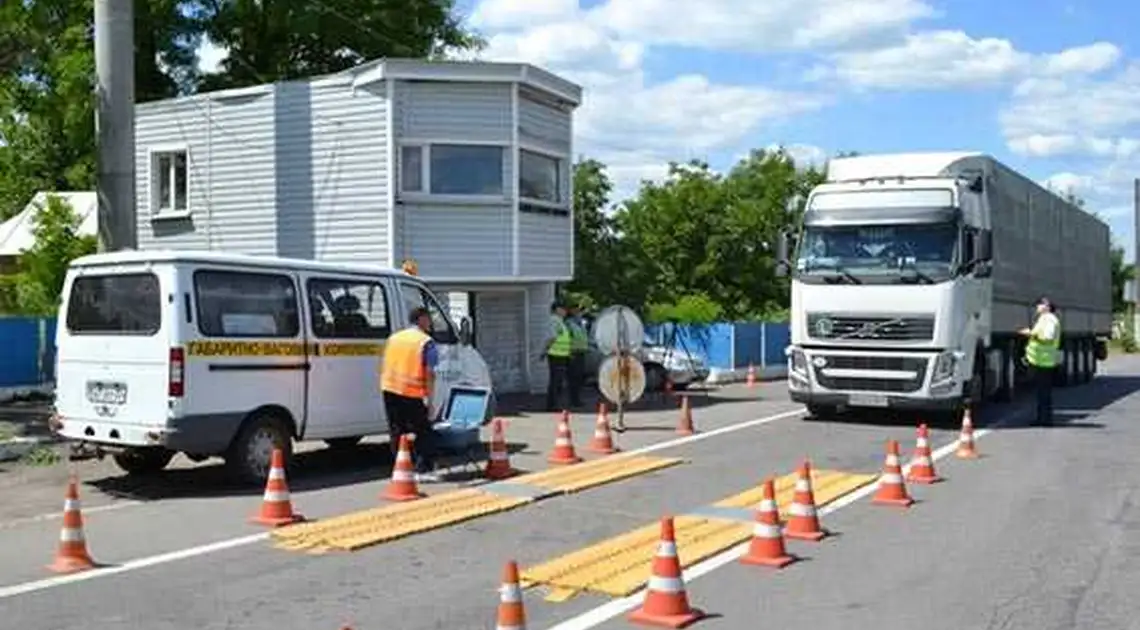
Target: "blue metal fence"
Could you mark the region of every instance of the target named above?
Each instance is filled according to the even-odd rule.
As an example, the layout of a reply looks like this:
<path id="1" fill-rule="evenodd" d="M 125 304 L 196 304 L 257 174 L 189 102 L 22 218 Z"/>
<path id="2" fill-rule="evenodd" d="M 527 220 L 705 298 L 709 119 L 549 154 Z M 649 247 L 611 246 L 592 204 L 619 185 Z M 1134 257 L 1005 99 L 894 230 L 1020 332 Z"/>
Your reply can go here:
<path id="1" fill-rule="evenodd" d="M 751 366 L 761 369 L 771 366 L 781 366 L 785 364 L 784 350 L 790 340 L 790 331 L 787 323 L 718 323 L 707 325 L 677 325 L 674 337 L 673 325 L 647 326 L 647 337 L 659 344 L 668 344 L 671 340 L 675 349 L 682 352 L 686 350 L 704 359 L 710 367 L 722 370 L 746 369 Z"/>
<path id="2" fill-rule="evenodd" d="M 37 386 L 54 380 L 54 340 L 55 318 L 1 317 L 0 322 L 0 370 L 0 387 L 14 387 Z"/>

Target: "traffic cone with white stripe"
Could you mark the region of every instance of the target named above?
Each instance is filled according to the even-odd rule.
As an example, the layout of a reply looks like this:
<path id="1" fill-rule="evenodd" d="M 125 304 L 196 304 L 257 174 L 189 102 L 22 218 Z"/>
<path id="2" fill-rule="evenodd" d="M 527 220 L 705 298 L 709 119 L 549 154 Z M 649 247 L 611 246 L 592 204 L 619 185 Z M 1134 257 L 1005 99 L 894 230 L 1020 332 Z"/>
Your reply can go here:
<path id="1" fill-rule="evenodd" d="M 559 418 L 554 448 L 546 460 L 552 464 L 565 465 L 578 463 L 582 461 L 581 457 L 577 456 L 574 448 L 570 426 L 570 416 L 569 412 L 564 410 Z"/>
<path id="2" fill-rule="evenodd" d="M 901 507 L 908 507 L 914 503 L 907 491 L 901 470 L 899 458 L 899 443 L 895 440 L 889 440 L 887 444 L 887 453 L 885 459 L 884 468 L 879 480 L 878 488 L 872 500 L 873 503 Z"/>
<path id="3" fill-rule="evenodd" d="M 816 542 L 827 536 L 827 532 L 820 527 L 811 479 L 811 468 L 810 463 L 806 458 L 800 465 L 794 491 L 793 501 L 789 508 L 789 518 L 784 529 L 784 535 L 788 538 Z"/>
<path id="4" fill-rule="evenodd" d="M 424 498 L 424 494 L 420 492 L 416 481 L 415 470 L 411 454 L 411 445 L 415 437 L 408 434 L 401 434 L 399 441 L 399 448 L 390 479 L 381 498 L 393 501 L 409 501 Z"/>
<path id="5" fill-rule="evenodd" d="M 484 475 L 486 479 L 499 480 L 511 477 L 514 471 L 509 461 L 509 452 L 507 448 L 503 426 L 504 422 L 502 418 L 494 418 L 492 422 L 492 435 L 490 443 L 488 462 L 486 466 Z"/>
<path id="6" fill-rule="evenodd" d="M 749 389 L 756 387 L 756 374 L 754 365 L 750 364 L 748 368 L 746 379 L 746 384 Z"/>
<path id="7" fill-rule="evenodd" d="M 661 532 L 658 550 L 652 562 L 651 575 L 648 581 L 643 605 L 626 618 L 632 622 L 645 625 L 669 628 L 683 628 L 705 617 L 705 613 L 690 606 L 687 595 L 676 546 L 673 517 L 663 517 L 661 521 Z"/>
<path id="8" fill-rule="evenodd" d="M 500 601 L 497 615 L 496 630 L 526 630 L 525 612 L 522 599 L 522 592 L 519 581 L 519 570 L 516 562 L 512 560 L 508 562 L 504 569 L 502 584 L 500 590 Z"/>
<path id="9" fill-rule="evenodd" d="M 973 427 L 970 408 L 966 407 L 964 412 L 959 440 L 955 455 L 961 459 L 977 459 L 979 455 L 975 447 L 973 432 Z"/>
<path id="10" fill-rule="evenodd" d="M 748 552 L 739 559 L 741 563 L 781 568 L 798 560 L 787 553 L 780 525 L 778 507 L 775 499 L 774 482 L 771 478 L 763 484 L 763 497 L 756 513 L 756 520 L 753 531 L 753 537 Z"/>
<path id="11" fill-rule="evenodd" d="M 286 481 L 283 451 L 277 447 L 272 452 L 269 472 L 259 513 L 250 518 L 250 522 L 273 527 L 277 527 L 298 522 L 304 520 L 303 516 L 294 512 L 288 487 Z"/>
<path id="12" fill-rule="evenodd" d="M 931 484 L 943 480 L 935 471 L 929 439 L 928 428 L 926 424 L 920 424 L 917 431 L 916 448 L 911 461 L 907 481 L 922 484 Z"/>
<path id="13" fill-rule="evenodd" d="M 57 552 L 53 563 L 46 568 L 54 573 L 67 574 L 74 573 L 95 568 L 96 564 L 92 559 L 87 549 L 84 532 L 80 501 L 78 495 L 78 483 L 74 474 L 69 480 L 65 496 L 63 519 Z"/>
<path id="14" fill-rule="evenodd" d="M 598 407 L 598 412 L 593 437 L 587 448 L 591 452 L 602 454 L 611 454 L 620 450 L 613 443 L 606 407 L 604 402 L 599 402 Z"/>

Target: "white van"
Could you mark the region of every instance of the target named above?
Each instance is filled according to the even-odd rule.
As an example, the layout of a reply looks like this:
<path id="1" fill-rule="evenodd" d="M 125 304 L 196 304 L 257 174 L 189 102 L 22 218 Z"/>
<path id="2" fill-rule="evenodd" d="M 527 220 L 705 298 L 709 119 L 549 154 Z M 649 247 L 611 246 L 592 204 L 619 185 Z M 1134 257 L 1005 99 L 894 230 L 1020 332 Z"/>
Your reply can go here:
<path id="1" fill-rule="evenodd" d="M 294 440 L 322 440 L 334 448 L 352 447 L 364 436 L 387 433 L 388 426 L 379 388 L 379 362 L 386 337 L 409 324 L 410 310 L 423 305 L 431 312 L 440 359 L 434 402 L 438 410 L 453 386 L 492 388 L 488 366 L 470 344 L 470 322 L 464 318 L 458 330 L 428 288 L 415 276 L 387 268 L 209 252 L 133 251 L 84 256 L 72 262 L 66 278 L 57 330 L 56 430 L 72 441 L 75 457 L 112 455 L 120 467 L 133 475 L 160 471 L 178 451 L 197 461 L 220 455 L 236 478 L 254 483 L 265 480 L 272 446 L 281 446 L 290 457 Z M 486 418 L 493 414 L 493 396 Z"/>

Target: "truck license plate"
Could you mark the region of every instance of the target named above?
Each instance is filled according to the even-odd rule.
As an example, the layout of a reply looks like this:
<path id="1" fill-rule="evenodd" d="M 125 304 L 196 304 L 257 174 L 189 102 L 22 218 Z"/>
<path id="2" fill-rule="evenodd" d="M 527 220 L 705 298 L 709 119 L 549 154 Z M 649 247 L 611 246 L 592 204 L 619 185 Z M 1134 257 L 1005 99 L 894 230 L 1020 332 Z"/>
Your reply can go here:
<path id="1" fill-rule="evenodd" d="M 91 403 L 98 404 L 122 405 L 126 403 L 127 397 L 127 386 L 123 383 L 112 383 L 95 381 L 87 382 L 87 398 Z"/>
<path id="2" fill-rule="evenodd" d="M 888 400 L 885 395 L 869 394 L 851 394 L 849 397 L 849 403 L 851 406 L 874 407 L 888 407 Z"/>

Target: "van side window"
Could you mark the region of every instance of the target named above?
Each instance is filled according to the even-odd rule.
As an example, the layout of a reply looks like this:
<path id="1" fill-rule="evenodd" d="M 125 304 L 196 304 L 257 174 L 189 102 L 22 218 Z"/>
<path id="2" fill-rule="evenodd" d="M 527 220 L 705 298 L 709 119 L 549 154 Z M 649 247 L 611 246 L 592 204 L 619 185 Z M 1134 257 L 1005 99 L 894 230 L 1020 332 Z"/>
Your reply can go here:
<path id="1" fill-rule="evenodd" d="M 239 271 L 199 270 L 194 273 L 194 288 L 196 297 L 198 328 L 205 337 L 216 337 L 296 338 L 300 330 L 296 287 L 291 277 L 285 275 Z"/>
<path id="2" fill-rule="evenodd" d="M 401 282 L 400 287 L 405 306 L 405 313 L 410 313 L 413 308 L 426 307 L 431 315 L 432 323 L 432 331 L 431 336 L 438 344 L 458 344 L 458 337 L 449 318 L 428 291 L 418 284 L 407 282 Z M 404 327 L 411 324 L 404 322 Z"/>
<path id="3" fill-rule="evenodd" d="M 357 279 L 339 279 L 324 278 L 307 280 L 307 293 L 310 307 L 313 335 L 320 338 L 365 339 L 386 339 L 391 333 L 388 299 L 384 285 Z"/>

